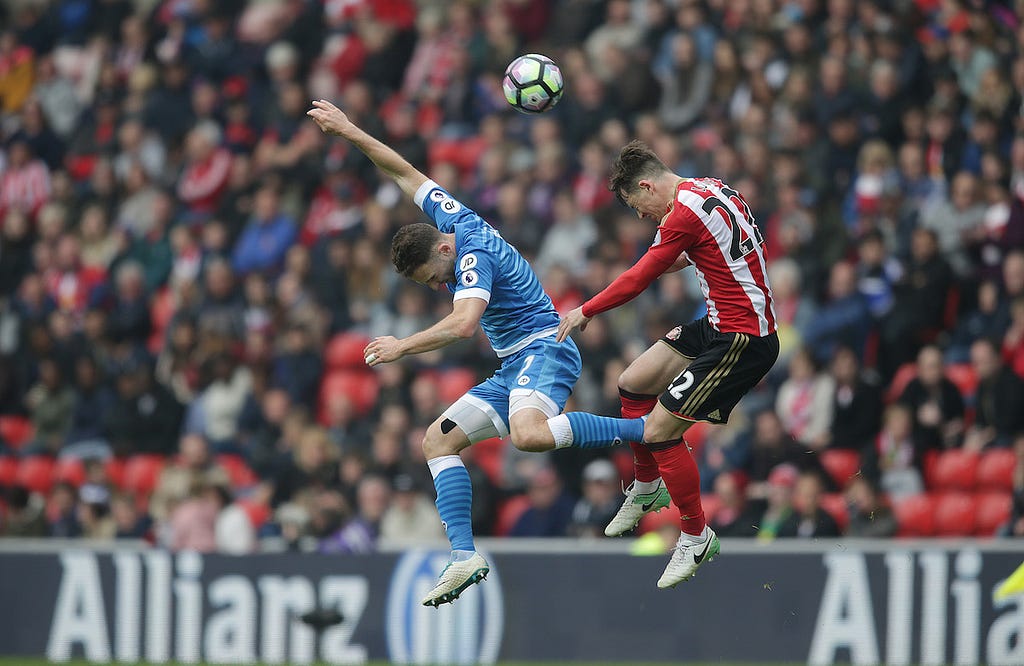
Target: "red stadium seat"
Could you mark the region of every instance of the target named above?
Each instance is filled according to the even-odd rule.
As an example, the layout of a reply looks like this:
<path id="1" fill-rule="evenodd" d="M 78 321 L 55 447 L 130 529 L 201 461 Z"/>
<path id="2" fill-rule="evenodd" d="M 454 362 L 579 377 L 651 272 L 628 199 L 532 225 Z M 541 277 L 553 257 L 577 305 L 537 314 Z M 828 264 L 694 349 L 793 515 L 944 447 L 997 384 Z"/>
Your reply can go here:
<path id="1" fill-rule="evenodd" d="M 525 495 L 518 495 L 508 499 L 500 505 L 495 527 L 495 536 L 506 536 L 521 516 L 530 506 L 528 497 Z"/>
<path id="2" fill-rule="evenodd" d="M 131 457 L 125 462 L 123 483 L 124 489 L 140 496 L 146 496 L 152 493 L 158 482 L 161 473 L 166 462 L 162 456 L 154 454 L 139 454 Z"/>
<path id="3" fill-rule="evenodd" d="M 109 458 L 105 464 L 105 470 L 107 478 L 112 485 L 117 488 L 124 488 L 125 464 L 124 460 L 117 458 Z"/>
<path id="4" fill-rule="evenodd" d="M 886 402 L 893 402 L 897 400 L 911 380 L 915 378 L 917 374 L 916 363 L 910 362 L 899 367 L 891 380 L 886 396 Z"/>
<path id="5" fill-rule="evenodd" d="M 492 483 L 499 487 L 503 486 L 503 460 L 504 452 L 507 441 L 500 438 L 492 438 L 478 442 L 473 445 L 470 450 L 476 464 L 485 472 Z"/>
<path id="6" fill-rule="evenodd" d="M 721 501 L 716 494 L 702 494 L 701 497 L 702 508 L 706 521 L 710 522 L 720 509 L 721 505 Z"/>
<path id="7" fill-rule="evenodd" d="M 994 536 L 999 529 L 1010 520 L 1013 507 L 1012 494 L 1003 492 L 988 492 L 977 495 L 977 516 L 976 535 L 981 536 Z"/>
<path id="8" fill-rule="evenodd" d="M 228 454 L 216 455 L 216 462 L 224 469 L 228 476 L 232 487 L 236 489 L 249 487 L 257 483 L 259 479 L 253 471 L 248 465 L 244 458 L 238 455 Z"/>
<path id="9" fill-rule="evenodd" d="M 820 502 L 822 508 L 831 515 L 838 525 L 841 531 L 845 532 L 849 524 L 849 520 L 848 507 L 845 496 L 841 493 L 831 493 L 822 495 Z"/>
<path id="10" fill-rule="evenodd" d="M 928 489 L 932 491 L 973 491 L 977 484 L 977 474 L 979 462 L 979 457 L 977 453 L 961 449 L 951 449 L 940 453 L 933 469 L 929 470 L 931 476 L 925 478 Z"/>
<path id="11" fill-rule="evenodd" d="M 9 487 L 15 485 L 18 471 L 18 459 L 11 457 L 5 456 L 0 458 L 0 486 Z"/>
<path id="12" fill-rule="evenodd" d="M 379 381 L 375 373 L 369 370 L 333 370 L 326 375 L 321 385 L 320 401 L 321 407 L 321 416 L 323 416 L 322 406 L 326 404 L 328 396 L 334 393 L 340 393 L 346 395 L 351 401 L 359 415 L 364 415 L 371 411 L 375 404 L 378 396 Z"/>
<path id="13" fill-rule="evenodd" d="M 983 452 L 979 461 L 977 471 L 977 478 L 978 488 L 982 490 L 994 490 L 1010 492 L 1013 488 L 1013 474 L 1017 459 L 1016 455 L 1012 450 L 998 448 Z"/>
<path id="14" fill-rule="evenodd" d="M 86 472 L 84 464 L 80 458 L 66 458 L 58 458 L 55 465 L 54 472 L 54 481 L 67 482 L 72 484 L 77 487 L 84 483 L 86 476 Z"/>
<path id="15" fill-rule="evenodd" d="M 452 404 L 474 386 L 478 383 L 476 375 L 473 371 L 466 368 L 452 368 L 441 373 L 437 380 L 440 398 L 444 404 Z"/>
<path id="16" fill-rule="evenodd" d="M 941 495 L 936 503 L 935 514 L 936 536 L 956 537 L 973 535 L 977 525 L 977 500 L 973 494 L 956 492 Z"/>
<path id="17" fill-rule="evenodd" d="M 843 449 L 826 449 L 820 453 L 819 457 L 822 465 L 839 488 L 845 488 L 850 479 L 859 473 L 861 464 L 859 452 Z"/>
<path id="18" fill-rule="evenodd" d="M 933 536 L 935 532 L 935 498 L 926 494 L 919 494 L 894 502 L 893 508 L 899 527 L 898 536 L 905 537 L 922 537 Z"/>
<path id="19" fill-rule="evenodd" d="M 970 364 L 965 363 L 963 364 L 953 364 L 946 367 L 945 372 L 946 376 L 957 386 L 964 398 L 970 398 L 974 396 L 977 390 L 978 378 L 976 373 Z"/>
<path id="20" fill-rule="evenodd" d="M 53 486 L 55 462 L 52 458 L 44 456 L 32 456 L 21 460 L 17 471 L 16 483 L 36 493 L 47 494 Z"/>
<path id="21" fill-rule="evenodd" d="M 15 449 L 19 449 L 26 443 L 32 439 L 34 433 L 32 425 L 28 418 L 20 416 L 0 416 L 0 438 L 10 446 Z"/>
<path id="22" fill-rule="evenodd" d="M 340 369 L 362 369 L 366 367 L 363 351 L 370 340 L 367 336 L 356 333 L 346 333 L 336 334 L 328 343 L 325 350 L 325 361 L 327 368 L 331 370 Z"/>

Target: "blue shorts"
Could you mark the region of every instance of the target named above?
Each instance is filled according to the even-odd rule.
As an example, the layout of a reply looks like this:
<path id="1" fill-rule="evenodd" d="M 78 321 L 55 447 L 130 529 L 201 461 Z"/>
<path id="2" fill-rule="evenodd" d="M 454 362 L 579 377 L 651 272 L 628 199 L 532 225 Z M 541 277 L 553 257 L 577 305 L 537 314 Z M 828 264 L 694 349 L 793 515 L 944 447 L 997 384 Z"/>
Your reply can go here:
<path id="1" fill-rule="evenodd" d="M 579 350 L 571 338 L 558 344 L 553 336 L 534 341 L 523 349 L 503 359 L 503 363 L 493 376 L 468 391 L 467 395 L 476 405 L 486 411 L 492 420 L 499 419 L 504 428 L 504 433 L 498 428 L 498 434 L 504 436 L 509 430 L 509 401 L 512 396 L 531 394 L 541 399 L 551 417 L 561 413 L 583 368 Z M 486 403 L 486 409 L 480 402 Z"/>

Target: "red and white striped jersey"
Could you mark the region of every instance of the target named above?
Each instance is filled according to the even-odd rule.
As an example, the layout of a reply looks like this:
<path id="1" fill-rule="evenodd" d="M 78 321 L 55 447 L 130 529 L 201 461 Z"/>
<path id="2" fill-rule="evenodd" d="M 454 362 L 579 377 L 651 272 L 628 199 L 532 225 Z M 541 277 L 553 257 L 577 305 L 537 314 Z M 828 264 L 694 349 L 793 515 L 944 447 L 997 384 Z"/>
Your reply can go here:
<path id="1" fill-rule="evenodd" d="M 661 221 L 653 243 L 644 256 L 603 291 L 584 305 L 583 314 L 589 316 L 611 309 L 635 297 L 682 256 L 693 265 L 707 305 L 709 323 L 718 331 L 743 333 L 760 337 L 776 331 L 776 320 L 771 289 L 768 282 L 762 235 L 755 223 L 748 207 L 741 195 L 716 178 L 682 179 L 666 216 Z"/>

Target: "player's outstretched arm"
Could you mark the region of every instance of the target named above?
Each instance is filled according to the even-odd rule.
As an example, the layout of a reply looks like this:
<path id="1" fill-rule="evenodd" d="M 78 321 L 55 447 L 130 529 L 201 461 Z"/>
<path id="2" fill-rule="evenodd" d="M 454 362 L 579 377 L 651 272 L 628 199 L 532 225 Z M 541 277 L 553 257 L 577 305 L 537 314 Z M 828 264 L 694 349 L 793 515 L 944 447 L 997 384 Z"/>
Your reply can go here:
<path id="1" fill-rule="evenodd" d="M 408 196 L 413 197 L 419 187 L 427 181 L 427 177 L 420 172 L 391 148 L 367 133 L 350 121 L 346 114 L 328 100 L 316 100 L 312 102 L 313 108 L 306 112 L 325 134 L 338 136 L 348 141 L 367 156 L 376 166 L 389 175 Z"/>
<path id="2" fill-rule="evenodd" d="M 398 360 L 404 356 L 436 350 L 474 335 L 488 302 L 478 298 L 463 298 L 454 302 L 453 312 L 430 328 L 403 339 L 397 339 L 391 336 L 378 337 L 369 343 L 364 350 L 364 357 L 367 364 L 371 366 Z"/>

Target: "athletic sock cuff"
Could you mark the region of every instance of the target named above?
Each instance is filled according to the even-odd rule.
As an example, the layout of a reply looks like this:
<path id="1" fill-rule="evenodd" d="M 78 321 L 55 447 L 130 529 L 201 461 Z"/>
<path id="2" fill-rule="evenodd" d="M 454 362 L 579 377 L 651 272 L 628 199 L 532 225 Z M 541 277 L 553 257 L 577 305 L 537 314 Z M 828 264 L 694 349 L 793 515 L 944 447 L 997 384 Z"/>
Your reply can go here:
<path id="1" fill-rule="evenodd" d="M 657 398 L 657 394 L 646 394 L 634 393 L 621 388 L 619 388 L 619 393 L 620 397 L 630 400 L 639 401 L 646 401 Z"/>
<path id="2" fill-rule="evenodd" d="M 652 452 L 667 450 L 681 444 L 683 442 L 683 438 L 681 437 L 676 439 L 657 442 L 644 442 L 644 445 Z"/>
<path id="3" fill-rule="evenodd" d="M 439 474 L 445 470 L 457 467 L 464 467 L 464 463 L 459 455 L 453 454 L 438 457 L 428 460 L 427 462 L 432 478 L 436 480 Z"/>

